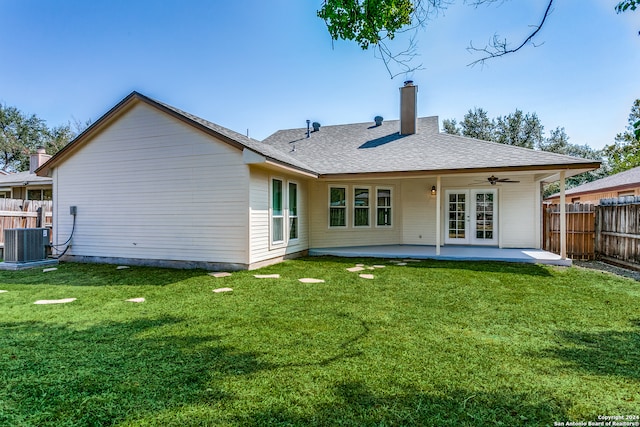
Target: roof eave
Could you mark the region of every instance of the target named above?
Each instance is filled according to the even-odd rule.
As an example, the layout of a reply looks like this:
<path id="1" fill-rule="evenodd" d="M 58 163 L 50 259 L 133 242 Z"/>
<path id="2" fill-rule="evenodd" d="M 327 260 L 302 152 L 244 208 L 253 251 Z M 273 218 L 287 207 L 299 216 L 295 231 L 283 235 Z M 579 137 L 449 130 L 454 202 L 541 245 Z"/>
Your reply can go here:
<path id="1" fill-rule="evenodd" d="M 576 174 L 599 168 L 602 162 L 597 162 L 569 164 L 530 165 L 516 166 L 493 167 L 477 168 L 459 168 L 428 170 L 401 171 L 365 172 L 343 173 L 335 173 L 319 174 L 319 178 L 324 179 L 349 179 L 372 178 L 385 178 L 389 177 L 404 178 L 411 178 L 429 176 L 464 174 L 491 173 L 529 171 L 552 171 L 569 170 L 576 171 Z"/>

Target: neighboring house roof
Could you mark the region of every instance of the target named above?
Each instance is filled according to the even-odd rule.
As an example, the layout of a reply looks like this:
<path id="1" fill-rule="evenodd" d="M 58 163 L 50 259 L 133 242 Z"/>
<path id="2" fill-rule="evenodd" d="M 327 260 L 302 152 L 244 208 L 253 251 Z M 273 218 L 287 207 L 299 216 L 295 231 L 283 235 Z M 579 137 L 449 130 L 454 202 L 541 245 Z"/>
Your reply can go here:
<path id="1" fill-rule="evenodd" d="M 561 167 L 576 168 L 596 168 L 600 163 L 591 160 L 513 146 L 439 132 L 438 117 L 417 118 L 417 133 L 408 135 L 399 135 L 399 120 L 385 121 L 379 126 L 369 123 L 363 123 L 320 127 L 319 131 L 313 132 L 306 138 L 307 130 L 303 128 L 277 131 L 263 142 L 286 152 L 291 156 L 313 166 L 320 175 L 414 171 L 429 172 L 452 172 L 479 169 L 485 170 L 502 169 L 524 170 L 529 169 L 548 169 Z"/>
<path id="2" fill-rule="evenodd" d="M 172 116 L 239 149 L 248 149 L 263 156 L 273 163 L 317 176 L 371 173 L 445 173 L 508 170 L 572 169 L 576 173 L 599 167 L 599 162 L 541 151 L 533 150 L 449 134 L 439 133 L 438 117 L 417 118 L 417 133 L 409 135 L 399 135 L 399 121 L 386 121 L 379 126 L 369 123 L 325 126 L 307 138 L 307 128 L 302 128 L 278 131 L 262 142 L 253 139 L 133 91 L 35 172 L 41 176 L 46 176 L 51 168 L 57 166 L 98 132 L 134 105 L 143 102 Z"/>
<path id="3" fill-rule="evenodd" d="M 619 189 L 636 186 L 640 186 L 640 166 L 632 169 L 625 171 L 590 182 L 566 190 L 565 195 L 576 195 L 580 194 L 602 192 L 602 191 Z M 559 197 L 560 193 L 557 193 L 548 197 L 549 198 Z"/>
<path id="4" fill-rule="evenodd" d="M 28 171 L 23 172 L 12 173 L 5 175 L 0 175 L 0 187 L 15 187 L 31 185 L 52 185 L 52 179 L 48 177 L 42 177 Z"/>

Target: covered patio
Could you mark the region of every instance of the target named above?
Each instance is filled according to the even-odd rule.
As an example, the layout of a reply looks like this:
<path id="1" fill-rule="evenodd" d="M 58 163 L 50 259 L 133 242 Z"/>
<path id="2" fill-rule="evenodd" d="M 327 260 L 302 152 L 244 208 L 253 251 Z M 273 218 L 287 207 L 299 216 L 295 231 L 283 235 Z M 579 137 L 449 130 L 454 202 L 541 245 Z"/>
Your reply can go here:
<path id="1" fill-rule="evenodd" d="M 376 245 L 372 246 L 341 247 L 309 249 L 309 256 L 323 256 L 327 255 L 345 257 L 397 258 L 474 261 L 494 261 L 543 264 L 563 266 L 572 266 L 572 259 L 563 259 L 559 255 L 539 249 L 525 248 L 501 248 L 490 246 L 464 246 L 452 245 L 442 246 L 437 254 L 436 246 L 418 245 Z"/>

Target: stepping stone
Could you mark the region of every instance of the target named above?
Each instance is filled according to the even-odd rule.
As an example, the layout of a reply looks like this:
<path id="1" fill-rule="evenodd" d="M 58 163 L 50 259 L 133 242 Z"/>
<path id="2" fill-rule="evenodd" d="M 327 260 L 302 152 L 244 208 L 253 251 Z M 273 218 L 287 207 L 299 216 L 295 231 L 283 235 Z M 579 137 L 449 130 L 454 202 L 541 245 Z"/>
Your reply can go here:
<path id="1" fill-rule="evenodd" d="M 210 276 L 218 278 L 228 277 L 231 276 L 231 273 L 225 272 L 216 272 L 212 273 L 209 273 Z"/>
<path id="2" fill-rule="evenodd" d="M 67 299 L 51 300 L 39 300 L 35 302 L 33 303 L 37 305 L 54 304 L 60 304 L 72 302 L 76 300 L 76 298 L 65 298 Z"/>
<path id="3" fill-rule="evenodd" d="M 405 262 L 400 262 L 395 264 L 398 266 L 405 266 L 408 264 Z"/>
<path id="4" fill-rule="evenodd" d="M 5 290 L 0 290 L 0 293 L 6 293 L 9 291 Z"/>
<path id="5" fill-rule="evenodd" d="M 375 269 L 384 268 L 387 266 L 383 265 L 373 265 L 374 270 Z"/>
<path id="6" fill-rule="evenodd" d="M 134 298 L 126 300 L 126 302 L 140 303 L 145 302 L 145 298 Z"/>
<path id="7" fill-rule="evenodd" d="M 325 281 L 321 279 L 309 278 L 302 278 L 298 280 L 302 283 L 325 283 Z"/>
<path id="8" fill-rule="evenodd" d="M 375 267 L 371 266 L 373 267 L 367 267 L 367 270 L 375 270 Z"/>
<path id="9" fill-rule="evenodd" d="M 46 273 L 47 272 L 55 271 L 58 269 L 54 267 L 51 268 L 42 269 L 44 270 L 42 271 Z"/>
<path id="10" fill-rule="evenodd" d="M 280 275 L 278 274 L 267 274 L 263 275 L 254 275 L 255 278 L 263 279 L 267 279 L 271 278 L 276 279 L 280 278 Z"/>
<path id="11" fill-rule="evenodd" d="M 420 260 L 412 259 L 403 259 L 404 262 L 420 262 Z"/>
<path id="12" fill-rule="evenodd" d="M 365 279 L 374 279 L 374 275 L 372 274 L 360 274 L 359 277 Z"/>
<path id="13" fill-rule="evenodd" d="M 346 270 L 352 272 L 356 272 L 365 270 L 364 269 L 364 268 L 360 266 L 356 266 L 356 267 L 347 268 Z"/>
<path id="14" fill-rule="evenodd" d="M 128 269 L 131 267 L 127 266 L 116 266 L 118 267 L 115 269 L 119 270 Z"/>
<path id="15" fill-rule="evenodd" d="M 366 265 L 364 264 L 356 264 L 356 267 L 363 267 Z"/>
<path id="16" fill-rule="evenodd" d="M 213 292 L 215 293 L 230 292 L 234 289 L 226 287 L 228 288 L 222 288 L 214 289 Z"/>

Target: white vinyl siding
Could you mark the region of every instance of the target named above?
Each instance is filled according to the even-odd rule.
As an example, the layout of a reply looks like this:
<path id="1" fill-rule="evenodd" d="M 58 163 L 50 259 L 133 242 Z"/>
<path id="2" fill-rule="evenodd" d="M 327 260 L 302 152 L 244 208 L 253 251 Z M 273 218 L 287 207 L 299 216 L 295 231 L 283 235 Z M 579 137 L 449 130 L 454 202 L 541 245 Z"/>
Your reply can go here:
<path id="1" fill-rule="evenodd" d="M 70 236 L 72 221 L 68 206 L 78 206 L 77 224 L 69 254 L 94 257 L 116 257 L 142 259 L 240 263 L 248 263 L 247 238 L 249 169 L 242 161 L 242 152 L 145 104 L 136 104 L 54 170 L 55 241 L 61 244 Z"/>

